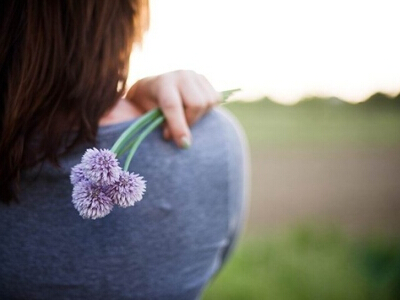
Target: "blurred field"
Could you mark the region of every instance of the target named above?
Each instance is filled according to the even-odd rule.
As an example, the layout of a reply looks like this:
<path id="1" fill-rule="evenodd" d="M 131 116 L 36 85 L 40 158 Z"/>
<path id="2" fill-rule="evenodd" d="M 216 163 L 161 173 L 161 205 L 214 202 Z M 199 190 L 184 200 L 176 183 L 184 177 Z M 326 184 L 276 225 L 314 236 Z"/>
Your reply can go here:
<path id="1" fill-rule="evenodd" d="M 283 106 L 267 100 L 251 103 L 234 103 L 227 106 L 241 122 L 249 139 L 252 164 L 252 190 L 250 210 L 244 236 L 230 262 L 205 293 L 205 299 L 399 299 L 400 288 L 400 99 L 389 99 L 381 94 L 376 94 L 367 102 L 355 105 L 344 103 L 337 99 L 307 99 L 294 106 Z"/>
<path id="2" fill-rule="evenodd" d="M 399 279 L 400 275 L 400 242 L 384 239 L 364 238 L 360 240 L 349 239 L 343 233 L 332 228 L 317 226 L 300 226 L 275 235 L 258 236 L 250 239 L 245 238 L 232 258 L 206 292 L 204 299 L 315 299 L 328 300 L 345 299 L 352 300 L 399 299 L 400 291 Z"/>

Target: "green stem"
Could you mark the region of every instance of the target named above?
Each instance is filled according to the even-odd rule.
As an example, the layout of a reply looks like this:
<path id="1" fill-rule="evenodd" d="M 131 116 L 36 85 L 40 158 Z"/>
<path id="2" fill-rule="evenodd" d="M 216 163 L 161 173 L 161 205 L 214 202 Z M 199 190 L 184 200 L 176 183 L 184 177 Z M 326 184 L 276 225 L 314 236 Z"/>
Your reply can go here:
<path id="1" fill-rule="evenodd" d="M 162 112 L 160 108 L 156 108 L 148 112 L 141 117 L 127 129 L 125 130 L 114 144 L 111 150 L 119 156 L 121 155 L 130 149 L 127 159 L 124 166 L 124 170 L 127 170 L 129 166 L 134 154 L 141 143 L 147 135 L 163 122 L 165 119 Z M 232 89 L 230 90 L 226 90 L 221 92 L 224 103 L 234 92 L 241 90 L 239 89 Z M 131 140 L 134 135 L 139 133 L 143 128 L 145 128 L 139 135 L 136 139 Z M 146 128 L 144 127 L 149 126 Z"/>
<path id="2" fill-rule="evenodd" d="M 132 136 L 138 132 L 145 126 L 150 122 L 151 122 L 156 118 L 162 115 L 161 109 L 157 108 L 148 112 L 141 117 L 135 122 L 126 129 L 116 141 L 111 149 L 111 151 L 117 154 L 118 155 L 122 154 L 120 153 L 121 149 Z"/>
<path id="3" fill-rule="evenodd" d="M 161 115 L 156 118 L 149 126 L 142 131 L 133 144 L 133 145 L 129 153 L 124 165 L 124 171 L 128 171 L 127 170 L 134 155 L 141 142 L 145 139 L 145 137 L 161 124 L 164 120 L 164 116 Z"/>
<path id="4" fill-rule="evenodd" d="M 239 88 L 235 89 L 227 90 L 221 92 L 223 100 L 222 101 L 224 104 L 226 101 L 230 96 L 231 95 L 236 92 L 242 90 Z"/>
<path id="5" fill-rule="evenodd" d="M 123 149 L 121 150 L 119 150 L 117 157 L 118 155 L 118 157 L 122 155 L 132 147 L 135 142 L 136 142 L 137 138 L 134 138 L 134 139 L 125 144 Z"/>

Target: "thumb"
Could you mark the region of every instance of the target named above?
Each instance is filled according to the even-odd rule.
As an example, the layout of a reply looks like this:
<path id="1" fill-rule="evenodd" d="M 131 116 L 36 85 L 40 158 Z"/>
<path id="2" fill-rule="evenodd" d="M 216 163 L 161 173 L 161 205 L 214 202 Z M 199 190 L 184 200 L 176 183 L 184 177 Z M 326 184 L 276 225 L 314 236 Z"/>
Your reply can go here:
<path id="1" fill-rule="evenodd" d="M 177 90 L 172 89 L 167 92 L 169 93 L 164 93 L 163 99 L 160 102 L 160 107 L 164 115 L 166 120 L 167 126 L 174 142 L 180 147 L 185 149 L 190 147 L 192 143 L 192 139 L 190 131 L 185 115 L 184 110 L 180 96 Z"/>

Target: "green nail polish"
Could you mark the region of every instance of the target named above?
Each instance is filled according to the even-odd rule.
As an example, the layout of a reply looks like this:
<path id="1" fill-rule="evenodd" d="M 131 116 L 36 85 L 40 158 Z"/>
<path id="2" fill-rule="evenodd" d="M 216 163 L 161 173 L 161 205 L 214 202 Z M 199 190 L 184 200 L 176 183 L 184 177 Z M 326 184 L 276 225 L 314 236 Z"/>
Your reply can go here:
<path id="1" fill-rule="evenodd" d="M 190 148 L 191 144 L 190 139 L 186 137 L 182 137 L 181 140 L 181 146 L 183 149 L 187 149 Z"/>

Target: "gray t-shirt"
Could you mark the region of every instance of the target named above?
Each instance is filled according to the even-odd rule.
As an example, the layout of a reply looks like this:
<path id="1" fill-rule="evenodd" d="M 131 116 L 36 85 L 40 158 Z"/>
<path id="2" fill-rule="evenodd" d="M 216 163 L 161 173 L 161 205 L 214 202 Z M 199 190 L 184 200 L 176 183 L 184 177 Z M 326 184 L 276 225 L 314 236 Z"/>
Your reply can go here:
<path id="1" fill-rule="evenodd" d="M 160 128 L 148 136 L 138 149 L 130 166 L 130 171 L 141 174 L 147 182 L 147 190 L 143 199 L 132 207 L 126 208 L 115 207 L 111 213 L 103 218 L 94 220 L 82 219 L 71 202 L 72 186 L 69 179 L 70 169 L 79 162 L 86 148 L 94 145 L 80 145 L 60 161 L 61 167 L 57 168 L 46 163 L 22 174 L 21 182 L 20 203 L 9 206 L 0 203 L 0 299 L 198 299 L 208 281 L 220 268 L 231 248 L 242 224 L 245 208 L 247 156 L 241 133 L 233 119 L 222 108 L 209 113 L 192 128 L 193 144 L 189 150 L 178 149 L 174 143 L 163 141 Z M 104 126 L 99 129 L 97 147 L 109 149 L 120 134 L 130 125 L 131 121 L 114 125 Z"/>

